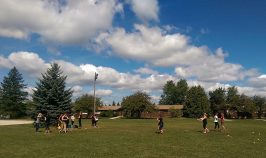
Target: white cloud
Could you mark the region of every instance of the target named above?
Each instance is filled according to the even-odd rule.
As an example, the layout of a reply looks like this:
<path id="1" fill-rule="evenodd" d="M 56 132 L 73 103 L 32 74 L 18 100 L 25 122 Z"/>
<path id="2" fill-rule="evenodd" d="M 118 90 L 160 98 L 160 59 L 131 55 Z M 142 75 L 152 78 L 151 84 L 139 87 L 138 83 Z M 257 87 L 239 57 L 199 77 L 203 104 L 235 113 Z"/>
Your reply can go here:
<path id="1" fill-rule="evenodd" d="M 96 96 L 98 96 L 103 97 L 112 95 L 112 90 L 106 89 L 99 89 L 95 91 Z M 92 95 L 94 94 L 94 91 L 90 91 L 89 94 Z"/>
<path id="2" fill-rule="evenodd" d="M 12 66 L 11 62 L 6 58 L 2 56 L 0 56 L 0 68 L 11 68 Z"/>
<path id="3" fill-rule="evenodd" d="M 134 71 L 137 73 L 144 74 L 157 74 L 160 72 L 150 69 L 151 68 L 142 67 L 144 68 L 140 68 Z"/>
<path id="4" fill-rule="evenodd" d="M 27 73 L 31 76 L 33 77 L 37 77 L 41 75 L 49 66 L 49 64 L 45 63 L 44 60 L 39 57 L 38 54 L 36 54 L 32 52 L 24 52 L 20 51 L 22 52 L 14 52 L 9 55 L 8 58 L 2 57 L 0 55 L 0 60 L 1 62 L 0 67 L 9 68 L 13 67 L 14 65 L 19 71 L 23 71 Z"/>
<path id="5" fill-rule="evenodd" d="M 39 34 L 45 42 L 54 43 L 56 42 L 60 44 L 76 44 L 85 43 L 99 32 L 108 29 L 112 24 L 113 17 L 116 12 L 122 12 L 123 8 L 122 4 L 116 2 L 116 0 L 68 0 L 64 5 L 59 2 L 61 1 L 39 0 L 24 0 L 23 2 L 19 0 L 0 0 L 0 36 L 17 38 L 22 39 L 28 38 L 31 33 Z"/>
<path id="6" fill-rule="evenodd" d="M 158 1 L 156 0 L 130 0 L 130 2 L 132 6 L 132 8 L 137 17 L 144 21 L 151 20 L 159 21 L 158 20 L 158 14 L 159 10 Z"/>
<path id="7" fill-rule="evenodd" d="M 261 75 L 256 77 L 253 77 L 249 78 L 248 82 L 247 82 L 249 86 L 254 87 L 260 88 L 265 87 L 266 89 L 266 75 L 264 74 Z"/>
<path id="8" fill-rule="evenodd" d="M 220 48 L 213 52 L 206 46 L 195 46 L 189 42 L 189 37 L 182 34 L 176 33 L 171 34 L 167 33 L 167 30 L 156 27 L 149 27 L 137 24 L 133 26 L 136 28 L 131 33 L 127 33 L 124 28 L 118 28 L 108 34 L 101 35 L 95 42 L 102 46 L 102 45 L 107 44 L 112 50 L 115 53 L 119 56 L 124 58 L 143 61 L 156 66 L 166 66 L 164 67 L 176 66 L 176 72 L 177 76 L 187 78 L 194 77 L 199 80 L 206 81 L 224 82 L 229 81 L 243 80 L 246 77 L 251 77 L 257 74 L 257 70 L 253 69 L 245 70 L 242 65 L 225 62 L 225 57 L 229 55 Z"/>
<path id="9" fill-rule="evenodd" d="M 75 97 L 78 97 L 82 95 L 83 89 L 81 86 L 77 85 L 76 85 L 72 87 L 71 88 L 73 92 L 73 96 Z"/>

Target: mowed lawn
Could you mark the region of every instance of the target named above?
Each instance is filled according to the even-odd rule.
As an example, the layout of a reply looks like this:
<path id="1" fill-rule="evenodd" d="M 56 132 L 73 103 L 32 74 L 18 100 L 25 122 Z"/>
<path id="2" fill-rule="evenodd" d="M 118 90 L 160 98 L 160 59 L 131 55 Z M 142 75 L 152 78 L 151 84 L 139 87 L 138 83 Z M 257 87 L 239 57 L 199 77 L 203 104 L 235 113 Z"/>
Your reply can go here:
<path id="1" fill-rule="evenodd" d="M 123 157 L 128 158 L 152 158 L 201 157 L 231 157 L 266 158 L 266 121 L 256 120 L 235 120 L 226 122 L 227 131 L 222 132 L 213 130 L 214 123 L 210 118 L 208 121 L 208 126 L 211 131 L 207 134 L 201 133 L 202 127 L 202 123 L 194 119 L 165 119 L 165 133 L 162 135 L 156 134 L 157 122 L 155 119 L 118 119 L 114 120 L 106 119 L 101 119 L 99 123 L 99 128 L 94 128 L 90 127 L 90 120 L 83 120 L 84 129 L 76 129 L 66 134 L 59 134 L 56 128 L 52 128 L 52 134 L 44 134 L 44 128 L 40 132 L 36 134 L 32 125 L 22 125 L 0 126 L 0 158 L 31 158 L 60 158 L 64 157 L 68 158 L 119 158 Z"/>

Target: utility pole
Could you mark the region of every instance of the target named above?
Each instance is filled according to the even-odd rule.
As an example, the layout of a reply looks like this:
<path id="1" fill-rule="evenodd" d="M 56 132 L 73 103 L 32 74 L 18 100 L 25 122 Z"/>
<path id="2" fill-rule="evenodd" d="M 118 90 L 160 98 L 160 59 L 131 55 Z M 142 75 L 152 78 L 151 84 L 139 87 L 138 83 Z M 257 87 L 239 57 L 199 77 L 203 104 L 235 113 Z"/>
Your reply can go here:
<path id="1" fill-rule="evenodd" d="M 98 75 L 95 71 L 94 85 L 94 105 L 93 114 L 95 115 L 96 101 L 95 88 L 96 81 L 98 77 Z"/>

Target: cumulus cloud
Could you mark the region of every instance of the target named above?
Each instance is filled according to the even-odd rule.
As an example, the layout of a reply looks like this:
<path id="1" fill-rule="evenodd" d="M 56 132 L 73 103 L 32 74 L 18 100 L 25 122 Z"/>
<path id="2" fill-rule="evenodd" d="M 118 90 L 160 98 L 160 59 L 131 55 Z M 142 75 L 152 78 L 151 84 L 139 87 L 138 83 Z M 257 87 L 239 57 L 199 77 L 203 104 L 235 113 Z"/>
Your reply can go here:
<path id="1" fill-rule="evenodd" d="M 144 21 L 153 20 L 158 21 L 158 14 L 159 10 L 158 1 L 156 0 L 131 0 L 129 1 L 132 6 L 132 9 L 138 18 Z"/>
<path id="2" fill-rule="evenodd" d="M 0 60 L 1 62 L 0 67 L 6 68 L 10 68 L 9 69 L 14 66 L 21 71 L 23 71 L 33 77 L 37 77 L 41 75 L 49 66 L 49 64 L 45 63 L 45 61 L 39 57 L 39 55 L 35 53 L 31 52 L 13 52 L 6 58 L 2 56 L 2 58 L 0 55 Z"/>
<path id="3" fill-rule="evenodd" d="M 95 94 L 98 96 L 102 97 L 106 96 L 110 96 L 112 94 L 112 90 L 106 89 L 100 89 L 96 90 Z M 94 94 L 94 91 L 90 91 L 89 94 L 92 95 Z"/>
<path id="4" fill-rule="evenodd" d="M 59 1 L 42 0 L 27 0 L 23 1 L 17 0 L 0 0 L 0 36 L 17 38 L 22 39 L 28 38 L 31 33 L 35 33 L 41 36 L 43 41 L 51 43 L 56 42 L 60 44 L 76 44 L 85 43 L 99 32 L 108 29 L 112 25 L 112 21 L 115 13 L 123 11 L 123 5 L 114 0 L 68 0 L 64 4 Z"/>
<path id="5" fill-rule="evenodd" d="M 137 73 L 144 74 L 157 74 L 160 72 L 150 69 L 151 68 L 147 68 L 143 67 L 144 68 L 140 68 L 134 71 Z"/>
<path id="6" fill-rule="evenodd" d="M 261 75 L 256 77 L 249 78 L 248 83 L 249 86 L 255 87 L 259 88 L 264 87 L 266 88 L 266 75 L 264 74 Z"/>
<path id="7" fill-rule="evenodd" d="M 143 61 L 156 66 L 170 67 L 174 66 L 176 67 L 175 71 L 177 76 L 184 78 L 194 77 L 203 81 L 217 81 L 221 82 L 241 80 L 245 79 L 245 77 L 251 77 L 257 74 L 257 70 L 253 69 L 245 70 L 243 66 L 239 64 L 229 63 L 224 60 L 228 55 L 228 53 L 224 52 L 222 48 L 218 48 L 214 53 L 206 46 L 196 46 L 190 43 L 188 36 L 178 33 L 169 34 L 167 30 L 157 27 L 149 27 L 138 24 L 134 25 L 135 30 L 131 32 L 127 32 L 122 28 L 117 28 L 108 34 L 101 35 L 96 42 L 100 45 L 105 45 L 109 46 L 111 50 L 119 56 L 124 58 Z"/>

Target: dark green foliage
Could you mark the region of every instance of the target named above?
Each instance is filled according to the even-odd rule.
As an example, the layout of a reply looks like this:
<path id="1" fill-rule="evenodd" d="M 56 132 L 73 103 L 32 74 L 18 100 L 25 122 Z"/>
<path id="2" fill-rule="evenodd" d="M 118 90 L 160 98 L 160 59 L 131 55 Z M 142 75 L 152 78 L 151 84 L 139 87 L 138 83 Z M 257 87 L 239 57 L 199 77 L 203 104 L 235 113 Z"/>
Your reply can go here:
<path id="1" fill-rule="evenodd" d="M 187 96 L 188 86 L 186 80 L 182 79 L 180 81 L 179 80 L 175 86 L 175 84 L 172 80 L 167 82 L 164 86 L 163 89 L 163 94 L 161 96 L 161 101 L 160 99 L 159 104 L 172 105 L 180 104 L 184 104 L 185 102 L 186 94 Z"/>
<path id="2" fill-rule="evenodd" d="M 153 105 L 152 105 L 150 96 L 147 94 L 143 92 L 136 92 L 137 93 L 133 93 L 135 94 L 123 98 L 122 101 L 121 106 L 122 104 L 122 109 L 124 110 L 125 114 L 126 117 L 133 118 L 139 118 L 141 117 L 141 113 L 145 111 L 150 111 L 154 109 Z"/>
<path id="3" fill-rule="evenodd" d="M 239 101 L 237 105 L 238 117 L 245 118 L 250 118 L 254 117 L 252 115 L 256 110 L 255 104 L 254 103 L 251 97 L 245 96 L 247 95 L 242 94 L 239 99 Z"/>
<path id="4" fill-rule="evenodd" d="M 113 100 L 112 106 L 116 106 L 115 100 L 114 102 Z"/>
<path id="5" fill-rule="evenodd" d="M 56 63 L 52 63 L 54 64 L 51 64 L 51 68 L 48 68 L 46 73 L 42 74 L 42 78 L 37 82 L 36 90 L 34 90 L 33 99 L 34 103 L 36 107 L 36 113 L 40 112 L 45 113 L 49 113 L 52 122 L 55 123 L 58 116 L 62 113 L 67 112 L 71 112 L 71 104 L 72 90 L 70 89 L 66 89 L 65 83 L 67 76 L 61 75 L 64 73 L 60 70 L 60 66 Z"/>
<path id="6" fill-rule="evenodd" d="M 111 110 L 107 111 L 104 111 L 100 113 L 100 116 L 103 117 L 116 117 L 117 115 L 117 113 Z"/>
<path id="7" fill-rule="evenodd" d="M 261 118 L 264 111 L 265 111 L 266 105 L 266 101 L 265 97 L 255 96 L 252 98 L 254 104 L 255 104 L 258 115 L 258 118 Z"/>
<path id="8" fill-rule="evenodd" d="M 210 108 L 208 99 L 206 94 L 204 90 L 201 86 L 192 86 L 188 91 L 187 96 L 186 103 L 184 107 L 184 116 L 188 117 L 192 117 L 195 118 L 200 116 L 204 113 L 208 113 L 210 112 Z"/>
<path id="9" fill-rule="evenodd" d="M 226 96 L 225 91 L 226 93 L 225 89 L 221 88 L 219 88 L 217 89 L 209 92 L 210 107 L 212 111 L 213 115 L 214 114 L 218 112 L 222 112 L 226 111 Z"/>
<path id="10" fill-rule="evenodd" d="M 24 81 L 22 76 L 15 67 L 13 68 L 12 68 L 8 74 L 8 76 L 4 77 L 3 82 L 1 82 L 0 95 L 0 113 L 4 115 L 10 115 L 11 118 L 17 118 L 21 116 L 25 115 L 26 111 L 25 103 L 23 103 L 27 100 L 26 98 L 28 94 L 28 93 L 23 90 L 26 88 L 26 85 L 23 83 Z"/>
<path id="11" fill-rule="evenodd" d="M 182 110 L 170 109 L 170 111 L 169 109 L 170 115 L 173 119 L 175 117 L 179 118 L 182 117 L 183 113 Z"/>
<path id="12" fill-rule="evenodd" d="M 186 80 L 182 79 L 178 81 L 176 87 L 177 91 L 176 89 L 177 97 L 176 104 L 184 104 L 186 100 L 186 98 L 187 92 L 189 88 Z"/>
<path id="13" fill-rule="evenodd" d="M 86 94 L 76 99 L 76 101 L 74 103 L 74 110 L 77 111 L 87 112 L 89 114 L 93 112 L 94 104 L 94 97 L 95 96 Z M 96 107 L 98 106 L 102 106 L 102 104 L 101 99 L 96 97 Z"/>

